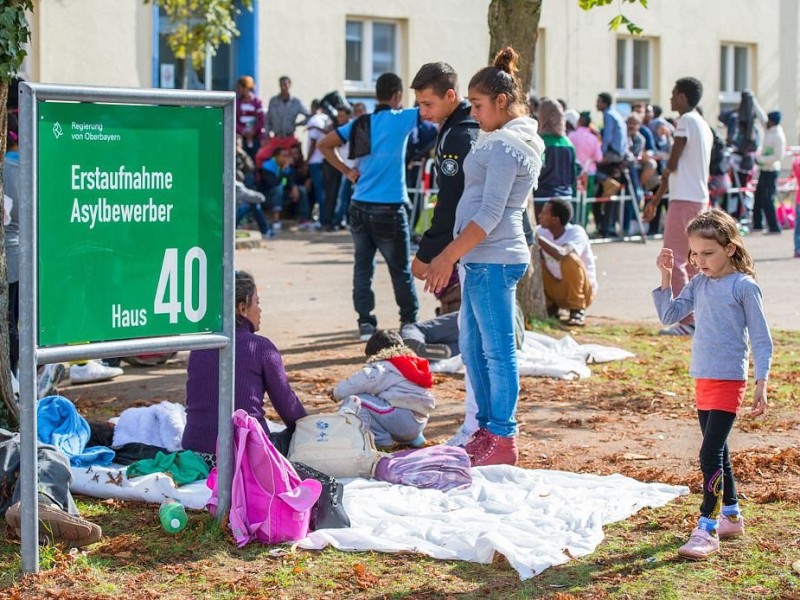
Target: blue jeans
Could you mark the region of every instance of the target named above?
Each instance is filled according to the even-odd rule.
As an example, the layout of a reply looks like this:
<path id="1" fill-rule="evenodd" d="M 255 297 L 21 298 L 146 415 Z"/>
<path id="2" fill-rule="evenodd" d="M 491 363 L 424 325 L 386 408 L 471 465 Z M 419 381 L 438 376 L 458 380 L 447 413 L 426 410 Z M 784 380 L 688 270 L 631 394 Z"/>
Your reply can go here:
<path id="1" fill-rule="evenodd" d="M 237 226 L 245 216 L 249 213 L 254 217 L 262 235 L 266 234 L 269 230 L 269 225 L 263 212 L 261 204 L 253 204 L 245 203 L 237 206 L 236 221 Z"/>
<path id="2" fill-rule="evenodd" d="M 794 245 L 795 255 L 800 255 L 800 202 L 796 202 L 795 207 L 795 214 L 794 237 Z"/>
<path id="3" fill-rule="evenodd" d="M 377 327 L 377 319 L 372 313 L 375 307 L 375 297 L 371 286 L 374 274 L 376 250 L 379 250 L 386 262 L 390 273 L 396 302 L 399 308 L 401 323 L 411 323 L 417 321 L 418 301 L 410 268 L 410 243 L 407 213 L 404 204 L 380 204 L 352 201 L 349 210 L 350 224 L 354 245 L 355 255 L 353 285 L 353 300 L 359 323 L 370 323 Z"/>
<path id="4" fill-rule="evenodd" d="M 312 183 L 314 198 L 319 208 L 319 224 L 325 224 L 325 207 L 326 201 L 323 174 L 323 167 L 322 163 L 317 163 L 313 164 L 309 164 L 309 172 Z"/>
<path id="5" fill-rule="evenodd" d="M 348 211 L 354 188 L 352 182 L 347 177 L 343 177 L 339 189 L 338 200 L 334 217 L 334 224 L 338 226 L 343 223 L 348 216 Z"/>
<path id="6" fill-rule="evenodd" d="M 466 276 L 462 284 L 461 325 L 459 344 L 468 376 L 473 388 L 478 409 L 477 420 L 480 427 L 488 429 L 492 434 L 511 438 L 516 432 L 515 414 L 519 391 L 519 374 L 516 353 L 514 319 L 515 293 L 517 284 L 527 269 L 527 264 L 508 264 L 466 263 L 464 267 Z"/>

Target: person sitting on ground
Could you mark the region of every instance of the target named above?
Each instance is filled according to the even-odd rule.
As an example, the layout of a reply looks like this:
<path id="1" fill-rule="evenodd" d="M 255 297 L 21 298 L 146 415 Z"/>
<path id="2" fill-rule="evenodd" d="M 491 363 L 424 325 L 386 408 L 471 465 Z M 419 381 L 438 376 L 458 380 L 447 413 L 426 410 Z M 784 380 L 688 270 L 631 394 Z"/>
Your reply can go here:
<path id="1" fill-rule="evenodd" d="M 358 372 L 335 387 L 332 394 L 335 400 L 343 400 L 346 406 L 349 396 L 357 396 L 360 401 L 359 415 L 369 426 L 374 435 L 377 446 L 388 447 L 395 442 L 421 448 L 426 442 L 422 432 L 435 405 L 435 399 L 430 390 L 433 380 L 428 361 L 418 356 L 405 343 L 398 332 L 390 330 L 377 330 L 368 341 L 365 349 L 367 364 Z"/>
<path id="2" fill-rule="evenodd" d="M 259 421 L 265 432 L 269 432 L 264 413 L 264 393 L 268 395 L 273 407 L 288 428 L 293 429 L 297 420 L 308 414 L 290 386 L 280 353 L 274 344 L 267 338 L 256 334 L 261 324 L 261 311 L 259 295 L 253 277 L 246 272 L 237 271 L 235 281 L 236 335 L 235 410 L 242 409 Z M 215 464 L 216 441 L 218 429 L 219 351 L 214 349 L 192 351 L 189 356 L 186 389 L 186 413 L 187 421 L 182 440 L 183 449 L 197 451 L 211 465 Z"/>
<path id="3" fill-rule="evenodd" d="M 81 518 L 69 490 L 72 479 L 68 458 L 62 453 L 52 446 L 37 442 L 37 480 L 39 533 L 40 539 L 49 543 L 62 542 L 72 547 L 82 547 L 99 541 L 102 535 L 101 527 L 91 522 Z M 20 478 L 20 434 L 0 428 L 0 512 L 10 529 L 20 536 L 22 523 L 19 476 Z"/>
<path id="4" fill-rule="evenodd" d="M 263 205 L 265 201 L 265 196 L 261 192 L 248 188 L 240 177 L 241 174 L 237 172 L 237 178 L 235 182 L 235 197 L 237 206 L 236 213 L 236 224 L 238 228 L 240 223 L 247 215 L 251 215 L 255 220 L 263 239 L 271 237 L 271 231 L 269 225 L 263 212 Z"/>
<path id="5" fill-rule="evenodd" d="M 569 309 L 570 315 L 567 324 L 571 326 L 582 326 L 585 322 L 585 311 L 594 299 L 597 289 L 595 261 L 586 231 L 579 225 L 570 224 L 572 209 L 569 201 L 554 199 L 545 204 L 540 215 L 540 224 L 537 228 L 536 235 L 541 248 L 542 263 L 546 268 L 542 269 L 543 284 L 549 313 L 556 314 L 559 309 Z"/>
<path id="6" fill-rule="evenodd" d="M 404 343 L 414 351 L 418 356 L 431 360 L 443 360 L 451 357 L 460 354 L 458 343 L 459 331 L 458 318 L 460 312 L 456 311 L 441 315 L 435 318 L 410 324 L 403 326 L 400 333 Z"/>
<path id="7" fill-rule="evenodd" d="M 281 212 L 283 208 L 284 202 L 293 202 L 292 196 L 294 187 L 290 183 L 291 170 L 289 150 L 277 147 L 272 157 L 262 163 L 260 167 L 261 185 L 266 201 L 266 208 L 271 214 L 271 231 L 274 236 L 281 228 Z M 299 203 L 304 204 L 300 212 L 308 212 L 308 201 L 306 196 L 299 197 Z M 295 193 L 299 195 L 299 191 L 295 189 Z"/>

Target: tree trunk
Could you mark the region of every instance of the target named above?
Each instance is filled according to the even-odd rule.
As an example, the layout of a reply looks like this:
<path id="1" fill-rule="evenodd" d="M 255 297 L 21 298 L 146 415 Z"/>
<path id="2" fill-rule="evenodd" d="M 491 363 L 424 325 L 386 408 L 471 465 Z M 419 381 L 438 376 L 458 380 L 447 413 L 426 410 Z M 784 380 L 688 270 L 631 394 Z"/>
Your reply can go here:
<path id="1" fill-rule="evenodd" d="M 184 60 L 183 76 L 182 77 L 181 87 L 184 91 L 189 89 L 190 75 L 190 71 L 193 67 L 192 64 L 192 60 L 190 55 L 187 51 L 187 54 Z"/>
<path id="2" fill-rule="evenodd" d="M 543 0 L 492 0 L 488 12 L 488 22 L 490 34 L 490 62 L 501 48 L 510 45 L 520 54 L 520 69 L 519 76 L 522 88 L 527 94 L 530 88 L 535 58 L 535 48 L 538 35 L 538 27 Z M 531 266 L 519 283 L 517 289 L 517 298 L 527 322 L 531 317 L 542 319 L 547 318 L 546 305 L 541 274 L 541 262 L 539 258 L 539 247 L 537 243 L 531 249 Z M 529 201 L 528 213 L 532 226 L 536 226 L 533 208 L 533 202 Z"/>
<path id="3" fill-rule="evenodd" d="M 491 0 L 488 12 L 488 22 L 490 37 L 490 45 L 489 62 L 491 63 L 497 51 L 506 46 L 512 46 L 520 55 L 519 76 L 522 87 L 526 94 L 530 88 L 535 57 L 535 48 L 538 35 L 538 26 L 541 14 L 542 0 Z"/>
<path id="4" fill-rule="evenodd" d="M 10 425 L 18 423 L 19 411 L 16 399 L 12 390 L 9 351 L 9 337 L 7 313 L 8 309 L 8 294 L 7 271 L 5 252 L 5 233 L 4 228 L 0 226 L 0 396 L 2 400 L 0 404 L 0 410 L 5 409 L 11 414 L 5 419 L 13 421 Z M 6 149 L 7 129 L 7 99 L 10 85 L 5 81 L 0 81 L 0 214 L 4 214 L 3 209 L 4 200 L 2 175 Z M 0 415 L 1 420 L 6 415 Z"/>
<path id="5" fill-rule="evenodd" d="M 540 247 L 537 242 L 531 248 L 531 259 L 530 266 L 523 277 L 518 283 L 516 296 L 526 321 L 533 317 L 542 320 L 547 319 L 547 312 L 541 271 L 543 267 L 540 258 Z M 532 227 L 536 228 L 536 220 L 534 215 L 532 197 L 528 203 L 528 213 Z"/>

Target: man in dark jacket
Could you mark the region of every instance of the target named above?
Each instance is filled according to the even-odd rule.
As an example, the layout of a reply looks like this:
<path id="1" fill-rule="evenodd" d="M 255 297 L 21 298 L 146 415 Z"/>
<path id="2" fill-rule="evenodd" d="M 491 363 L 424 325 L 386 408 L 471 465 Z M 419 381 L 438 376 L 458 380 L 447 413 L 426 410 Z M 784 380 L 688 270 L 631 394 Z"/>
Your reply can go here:
<path id="1" fill-rule="evenodd" d="M 443 62 L 423 64 L 410 85 L 414 90 L 421 118 L 440 124 L 435 150 L 436 182 L 438 189 L 437 200 L 433 213 L 431 225 L 420 240 L 419 248 L 411 266 L 414 276 L 423 280 L 429 263 L 440 254 L 453 239 L 456 209 L 464 188 L 464 161 L 478 135 L 479 129 L 478 123 L 470 116 L 470 106 L 459 94 L 457 74 L 451 66 Z M 477 405 L 470 384 L 466 380 L 465 420 L 459 430 L 447 443 L 451 445 L 464 445 L 478 428 L 476 417 Z M 439 295 L 443 309 L 442 313 L 460 306 L 460 288 L 452 284 Z M 454 275 L 450 282 L 458 280 Z"/>
<path id="2" fill-rule="evenodd" d="M 479 129 L 476 121 L 470 117 L 470 105 L 459 95 L 457 74 L 451 66 L 443 62 L 423 64 L 411 83 L 420 111 L 421 118 L 440 124 L 435 149 L 436 181 L 438 189 L 437 200 L 430 227 L 423 235 L 411 268 L 415 277 L 422 278 L 427 266 L 453 239 L 456 207 L 463 192 L 464 182 L 463 162 L 477 137 Z"/>

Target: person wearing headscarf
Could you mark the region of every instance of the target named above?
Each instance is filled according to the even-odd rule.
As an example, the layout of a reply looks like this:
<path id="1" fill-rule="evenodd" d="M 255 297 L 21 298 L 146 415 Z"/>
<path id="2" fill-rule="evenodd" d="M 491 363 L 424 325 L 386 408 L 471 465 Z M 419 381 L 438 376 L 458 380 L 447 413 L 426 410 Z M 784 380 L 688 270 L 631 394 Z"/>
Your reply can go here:
<path id="1" fill-rule="evenodd" d="M 580 171 L 580 166 L 577 162 L 575 147 L 566 135 L 565 114 L 560 102 L 546 98 L 541 101 L 538 114 L 539 126 L 539 132 L 545 146 L 544 160 L 538 186 L 534 193 L 534 198 L 573 197 L 577 180 L 577 176 Z M 543 203 L 537 202 L 535 206 L 537 219 Z"/>

